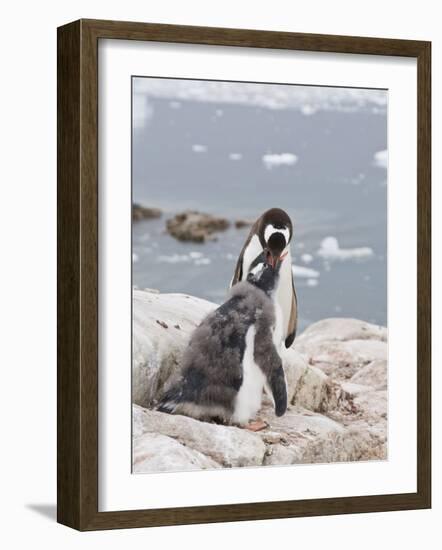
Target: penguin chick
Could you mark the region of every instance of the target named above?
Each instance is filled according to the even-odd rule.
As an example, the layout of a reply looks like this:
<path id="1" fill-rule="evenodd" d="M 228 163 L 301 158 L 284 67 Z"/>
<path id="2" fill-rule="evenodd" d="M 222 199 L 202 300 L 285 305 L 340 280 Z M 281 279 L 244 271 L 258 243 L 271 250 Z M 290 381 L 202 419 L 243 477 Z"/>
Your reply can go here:
<path id="1" fill-rule="evenodd" d="M 277 314 L 272 298 L 279 276 L 281 261 L 270 264 L 266 262 L 267 253 L 263 252 L 252 262 L 246 281 L 239 283 L 231 290 L 229 299 L 217 309 L 208 315 L 194 331 L 183 357 L 180 377 L 164 394 L 156 410 L 173 414 L 181 414 L 208 421 L 218 421 L 228 424 L 246 425 L 260 409 L 264 386 L 269 388 L 274 400 L 276 416 L 282 416 L 287 410 L 287 392 L 285 376 L 280 355 L 280 343 L 276 334 L 280 331 L 281 315 Z"/>

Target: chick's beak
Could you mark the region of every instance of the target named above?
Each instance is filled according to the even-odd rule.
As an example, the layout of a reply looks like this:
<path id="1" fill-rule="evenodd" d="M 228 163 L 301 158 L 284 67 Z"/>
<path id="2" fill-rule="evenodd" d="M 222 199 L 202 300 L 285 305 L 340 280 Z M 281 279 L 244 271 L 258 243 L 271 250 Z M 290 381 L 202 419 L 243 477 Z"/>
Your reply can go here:
<path id="1" fill-rule="evenodd" d="M 269 265 L 274 269 L 277 267 L 278 263 L 282 263 L 287 254 L 287 252 L 282 253 L 284 254 L 279 255 L 275 255 L 271 252 L 273 251 L 268 250 L 266 256 L 266 260 Z"/>

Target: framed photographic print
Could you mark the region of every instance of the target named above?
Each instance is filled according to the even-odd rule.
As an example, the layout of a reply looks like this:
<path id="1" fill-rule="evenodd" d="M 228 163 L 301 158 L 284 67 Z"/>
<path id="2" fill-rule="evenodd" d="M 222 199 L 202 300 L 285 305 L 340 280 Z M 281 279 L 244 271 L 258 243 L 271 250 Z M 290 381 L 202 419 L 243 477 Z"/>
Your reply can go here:
<path id="1" fill-rule="evenodd" d="M 58 28 L 58 521 L 80 530 L 89 530 L 427 508 L 431 506 L 430 329 L 430 104 L 430 42 L 89 20 L 80 20 Z"/>

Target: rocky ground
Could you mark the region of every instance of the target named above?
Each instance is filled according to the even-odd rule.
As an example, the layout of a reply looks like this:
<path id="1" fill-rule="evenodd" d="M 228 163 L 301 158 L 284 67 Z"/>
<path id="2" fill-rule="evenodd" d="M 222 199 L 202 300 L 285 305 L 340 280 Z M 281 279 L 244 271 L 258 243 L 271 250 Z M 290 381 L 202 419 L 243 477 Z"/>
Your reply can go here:
<path id="1" fill-rule="evenodd" d="M 187 417 L 162 413 L 152 410 L 170 378 L 176 374 L 182 353 L 192 331 L 207 313 L 216 308 L 215 304 L 186 295 L 133 290 L 133 454 L 134 472 L 179 471 L 228 467 L 387 459 L 387 329 L 354 319 L 327 319 L 312 325 L 297 338 L 293 347 L 285 352 L 284 363 L 288 385 L 289 409 L 281 418 L 275 417 L 270 399 L 265 394 L 260 416 L 270 424 L 265 430 L 255 433 L 235 427 L 202 422 Z"/>
<path id="2" fill-rule="evenodd" d="M 182 213 L 177 214 L 166 222 L 166 228 L 170 235 L 181 241 L 203 242 L 212 237 L 214 233 L 226 230 L 230 226 L 230 222 L 226 219 L 221 217 L 216 217 L 209 214 L 189 210 Z"/>
<path id="3" fill-rule="evenodd" d="M 210 240 L 216 239 L 215 233 L 224 231 L 230 227 L 231 223 L 228 219 L 210 214 L 191 210 L 187 210 L 177 214 L 166 220 L 165 227 L 166 231 L 174 238 L 181 241 L 188 241 L 200 243 Z M 160 218 L 163 214 L 161 209 L 133 203 L 132 208 L 132 220 L 136 222 L 140 221 Z M 235 228 L 240 229 L 253 225 L 253 220 L 245 219 L 241 219 L 234 220 L 233 224 Z"/>
<path id="4" fill-rule="evenodd" d="M 154 208 L 148 207 L 135 203 L 132 206 L 132 221 L 138 221 L 152 219 L 160 218 L 162 215 L 162 211 L 158 208 Z"/>

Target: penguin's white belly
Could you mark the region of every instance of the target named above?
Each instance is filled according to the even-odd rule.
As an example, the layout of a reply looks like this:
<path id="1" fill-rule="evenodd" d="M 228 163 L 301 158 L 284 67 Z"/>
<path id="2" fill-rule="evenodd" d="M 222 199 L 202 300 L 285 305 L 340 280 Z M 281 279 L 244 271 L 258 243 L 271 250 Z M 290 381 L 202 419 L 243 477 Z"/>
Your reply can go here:
<path id="1" fill-rule="evenodd" d="M 276 300 L 281 310 L 282 318 L 283 334 L 282 336 L 285 341 L 287 335 L 291 312 L 293 297 L 292 272 L 292 265 L 290 252 L 288 253 L 282 264 L 280 274 L 276 295 Z"/>
<path id="2" fill-rule="evenodd" d="M 254 357 L 255 325 L 249 327 L 246 336 L 246 344 L 242 363 L 243 373 L 243 379 L 242 384 L 235 399 L 234 407 L 234 411 L 232 419 L 235 423 L 244 424 L 253 418 L 260 408 L 262 399 L 262 394 L 265 382 L 265 375 L 256 363 Z"/>

